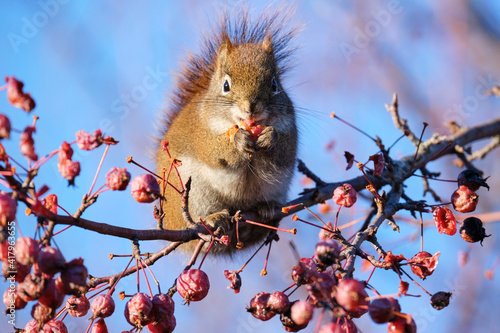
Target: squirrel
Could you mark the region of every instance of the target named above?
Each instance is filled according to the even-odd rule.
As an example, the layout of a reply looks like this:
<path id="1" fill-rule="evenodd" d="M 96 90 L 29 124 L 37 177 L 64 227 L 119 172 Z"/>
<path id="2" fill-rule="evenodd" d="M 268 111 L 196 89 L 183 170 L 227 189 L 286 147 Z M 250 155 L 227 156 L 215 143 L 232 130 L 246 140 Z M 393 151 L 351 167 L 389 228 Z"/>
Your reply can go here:
<path id="1" fill-rule="evenodd" d="M 282 78 L 289 66 L 289 59 L 294 49 L 293 40 L 298 27 L 288 28 L 290 11 L 279 11 L 269 14 L 263 14 L 253 22 L 246 10 L 232 21 L 225 14 L 220 25 L 204 38 L 202 51 L 198 54 L 189 54 L 186 62 L 178 74 L 171 102 L 165 118 L 165 128 L 162 132 L 162 140 L 167 141 L 171 156 L 182 163 L 178 170 L 184 183 L 190 176 L 192 181 L 188 209 L 195 222 L 199 223 L 198 216 L 208 225 L 214 228 L 221 227 L 230 238 L 229 246 L 215 242 L 210 253 L 233 254 L 238 241 L 247 247 L 264 240 L 271 230 L 239 221 L 238 239 L 231 217 L 238 211 L 256 213 L 258 222 L 275 226 L 280 222 L 270 219 L 273 211 L 285 204 L 296 161 L 298 135 L 294 106 L 282 85 Z M 164 195 L 164 229 L 182 229 L 188 226 L 181 214 L 181 195 L 168 185 Z M 171 160 L 159 145 L 156 158 L 158 172 L 170 166 Z M 197 243 L 196 239 L 184 245 L 185 249 L 193 249 Z M 171 176 L 168 181 L 180 188 L 179 180 Z M 260 133 L 251 132 L 258 127 Z"/>

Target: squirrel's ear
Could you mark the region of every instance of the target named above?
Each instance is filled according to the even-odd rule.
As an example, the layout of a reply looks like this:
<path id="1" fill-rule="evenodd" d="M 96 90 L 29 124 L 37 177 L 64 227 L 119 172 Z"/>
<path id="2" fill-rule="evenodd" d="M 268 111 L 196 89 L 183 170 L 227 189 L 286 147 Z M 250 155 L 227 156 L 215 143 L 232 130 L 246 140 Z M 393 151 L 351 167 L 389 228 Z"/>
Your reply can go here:
<path id="1" fill-rule="evenodd" d="M 224 58 L 226 57 L 233 51 L 234 47 L 234 46 L 227 35 L 224 35 L 222 39 L 221 43 L 219 47 L 218 52 L 219 60 L 221 57 Z"/>
<path id="2" fill-rule="evenodd" d="M 272 53 L 273 51 L 272 38 L 271 34 L 267 34 L 263 42 L 262 41 L 262 46 L 265 51 L 269 53 Z"/>

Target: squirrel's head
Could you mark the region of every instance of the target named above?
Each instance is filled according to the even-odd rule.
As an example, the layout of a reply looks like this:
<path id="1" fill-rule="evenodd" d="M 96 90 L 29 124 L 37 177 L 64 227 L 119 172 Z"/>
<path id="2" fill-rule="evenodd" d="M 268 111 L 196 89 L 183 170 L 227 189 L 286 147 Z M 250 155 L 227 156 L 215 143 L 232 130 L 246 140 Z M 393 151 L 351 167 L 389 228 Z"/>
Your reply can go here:
<path id="1" fill-rule="evenodd" d="M 218 50 L 214 70 L 206 96 L 206 101 L 210 106 L 212 120 L 225 120 L 227 128 L 243 120 L 250 119 L 261 125 L 271 125 L 285 114 L 294 111 L 290 100 L 282 88 L 279 75 L 280 72 L 275 58 L 271 36 L 267 36 L 261 43 L 249 43 L 233 44 L 227 36 L 223 38 Z"/>

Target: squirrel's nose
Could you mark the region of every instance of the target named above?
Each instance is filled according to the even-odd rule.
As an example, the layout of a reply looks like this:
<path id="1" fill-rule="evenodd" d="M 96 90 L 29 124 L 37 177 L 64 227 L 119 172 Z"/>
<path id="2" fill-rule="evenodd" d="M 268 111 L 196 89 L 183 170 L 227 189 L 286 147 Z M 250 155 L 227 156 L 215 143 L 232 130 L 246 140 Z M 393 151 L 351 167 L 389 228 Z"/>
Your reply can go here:
<path id="1" fill-rule="evenodd" d="M 258 102 L 260 101 L 256 101 L 244 100 L 240 105 L 240 109 L 245 116 L 246 114 L 247 118 L 248 118 L 257 116 L 263 112 L 262 103 Z"/>

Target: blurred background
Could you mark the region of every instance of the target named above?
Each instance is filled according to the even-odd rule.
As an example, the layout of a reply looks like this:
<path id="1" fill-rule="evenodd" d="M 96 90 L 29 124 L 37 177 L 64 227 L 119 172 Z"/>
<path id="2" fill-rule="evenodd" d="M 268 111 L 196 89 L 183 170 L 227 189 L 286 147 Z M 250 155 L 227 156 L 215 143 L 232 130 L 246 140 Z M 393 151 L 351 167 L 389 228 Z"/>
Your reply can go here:
<path id="1" fill-rule="evenodd" d="M 484 94 L 495 84 L 500 84 L 500 3 L 486 0 L 402 1 L 313 1 L 295 1 L 296 12 L 292 22 L 304 26 L 296 41 L 295 66 L 284 83 L 297 108 L 300 130 L 300 158 L 324 181 L 339 181 L 359 176 L 358 169 L 345 171 L 344 150 L 353 153 L 360 162 L 379 151 L 371 140 L 329 116 L 332 111 L 373 136 L 378 135 L 387 147 L 401 136 L 383 105 L 390 104 L 393 93 L 398 93 L 401 117 L 408 119 L 411 129 L 419 136 L 425 122 L 429 123 L 424 139 L 435 133 L 448 134 L 447 121 L 453 120 L 464 126 L 473 126 L 499 117 L 500 99 Z M 36 153 L 42 156 L 58 148 L 64 140 L 73 141 L 78 130 L 92 132 L 98 128 L 121 142 L 109 150 L 96 186 L 104 184 L 104 175 L 113 166 L 126 166 L 133 176 L 144 172 L 125 162 L 128 155 L 153 170 L 154 137 L 161 114 L 174 83 L 172 78 L 188 50 L 198 50 L 201 36 L 224 10 L 236 11 L 246 5 L 255 15 L 269 8 L 267 1 L 89 1 L 51 0 L 29 1 L 0 0 L 0 76 L 14 76 L 25 83 L 25 90 L 32 93 L 38 107 L 30 114 L 13 108 L 0 91 L 0 112 L 6 114 L 16 130 L 4 145 L 8 153 L 27 166 L 26 160 L 19 153 L 19 133 L 32 122 L 32 115 L 40 116 L 34 136 Z M 499 271 L 490 281 L 484 277 L 500 253 L 498 217 L 487 219 L 486 230 L 491 236 L 483 243 L 470 246 L 458 236 L 439 235 L 433 225 L 424 231 L 424 250 L 432 253 L 442 251 L 436 272 L 421 284 L 431 292 L 455 290 L 450 306 L 440 311 L 433 309 L 426 294 L 411 283 L 409 293 L 423 296 L 399 298 L 403 312 L 412 314 L 420 332 L 495 332 L 500 296 Z M 176 333 L 203 327 L 203 332 L 284 332 L 278 317 L 262 323 L 244 311 L 250 300 L 259 291 L 271 292 L 284 289 L 292 283 L 290 272 L 296 261 L 287 240 L 293 239 L 301 256 L 312 256 L 318 236 L 317 230 L 285 219 L 281 226 L 299 228 L 296 236 L 281 235 L 281 241 L 272 247 L 267 276 L 260 276 L 267 251 L 262 251 L 242 273 L 243 287 L 238 295 L 227 289 L 228 282 L 221 273 L 225 269 L 237 270 L 253 253 L 248 251 L 231 259 L 209 259 L 203 266 L 210 277 L 211 289 L 205 301 L 188 306 L 175 294 L 177 326 Z M 93 277 L 117 273 L 125 267 L 127 259 L 108 260 L 108 253 L 126 254 L 131 252 L 131 242 L 71 227 L 54 239 L 68 261 L 81 256 Z M 84 194 L 88 191 L 104 148 L 85 153 L 75 147 L 74 160 L 81 161 L 82 171 L 73 188 L 58 174 L 56 158 L 51 160 L 41 168 L 35 183 L 39 188 L 46 183 L 59 198 L 59 204 L 71 213 L 77 209 Z M 82 216 L 89 219 L 132 228 L 153 228 L 156 222 L 152 215 L 153 206 L 135 203 L 128 191 L 117 193 L 107 191 Z M 379 241 L 384 247 L 409 258 L 420 250 L 418 221 L 402 213 L 397 221 L 401 229 L 399 235 L 384 223 L 379 232 Z M 490 191 L 479 189 L 480 203 L 477 213 L 499 212 L 500 208 L 498 166 L 500 155 L 497 150 L 476 164 L 489 178 Z M 160 259 L 152 268 L 166 292 L 189 259 L 180 253 Z M 377 270 L 370 281 L 382 295 L 398 292 L 399 280 L 394 272 Z M 441 171 L 443 179 L 455 179 L 460 171 L 449 156 L 429 165 L 430 171 Z M 114 316 L 106 320 L 111 333 L 131 329 L 122 316 L 125 302 L 116 297 L 117 309 Z M 365 215 L 370 205 L 369 200 L 360 199 L 358 205 L 341 213 L 339 223 L 343 224 Z M 37 220 L 25 216 L 22 204 L 18 209 L 19 232 L 33 237 Z M 361 332 L 387 332 L 386 325 L 376 325 L 367 315 L 355 321 Z M 391 151 L 394 159 L 412 154 L 415 148 L 403 138 Z M 446 202 L 457 184 L 431 181 L 432 187 Z M 408 182 L 407 193 L 415 200 L 422 199 L 423 183 L 416 177 Z M 71 332 L 86 332 L 88 320 L 68 317 L 64 320 Z M 119 282 L 117 289 L 133 295 L 137 289 L 135 276 L 131 276 Z M 165 246 L 164 242 L 141 242 L 142 252 L 155 252 Z M 28 309 L 16 312 L 17 327 L 23 327 L 31 317 Z M 290 198 L 296 197 L 304 185 L 301 175 L 297 175 Z M 366 280 L 370 272 L 363 269 L 358 259 L 355 277 Z M 14 331 L 6 317 L 0 317 L 0 332 Z M 326 221 L 334 219 L 336 208 L 330 201 L 332 212 L 320 215 Z M 305 299 L 305 290 L 299 289 L 290 299 Z M 314 332 L 318 311 L 305 332 Z M 463 251 L 469 254 L 465 266 L 458 259 Z M 302 213 L 300 217 L 315 222 L 311 215 Z M 346 234 L 353 234 L 360 225 L 354 225 Z M 284 2 L 270 5 L 276 7 L 288 4 Z M 370 245 L 362 248 L 373 254 Z M 8 284 L 1 284 L 2 294 Z M 484 141 L 472 146 L 478 149 Z M 140 291 L 147 291 L 143 282 Z"/>

